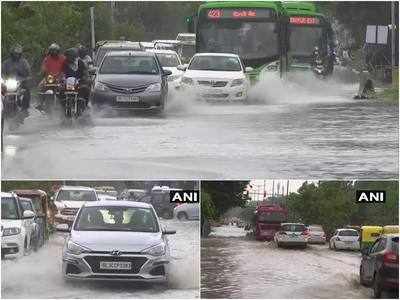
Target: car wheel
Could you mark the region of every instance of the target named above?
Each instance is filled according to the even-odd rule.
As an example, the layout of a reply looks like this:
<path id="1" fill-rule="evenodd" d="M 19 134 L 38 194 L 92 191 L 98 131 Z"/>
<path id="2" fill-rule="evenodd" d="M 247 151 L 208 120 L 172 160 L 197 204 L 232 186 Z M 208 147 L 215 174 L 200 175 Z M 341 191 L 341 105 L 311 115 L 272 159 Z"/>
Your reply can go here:
<path id="1" fill-rule="evenodd" d="M 381 298 L 382 290 L 381 284 L 380 281 L 380 277 L 378 273 L 377 272 L 374 276 L 373 287 L 373 294 L 374 298 Z"/>
<path id="2" fill-rule="evenodd" d="M 187 220 L 188 220 L 188 217 L 186 213 L 184 212 L 179 212 L 177 216 L 178 220 L 182 221 Z"/>

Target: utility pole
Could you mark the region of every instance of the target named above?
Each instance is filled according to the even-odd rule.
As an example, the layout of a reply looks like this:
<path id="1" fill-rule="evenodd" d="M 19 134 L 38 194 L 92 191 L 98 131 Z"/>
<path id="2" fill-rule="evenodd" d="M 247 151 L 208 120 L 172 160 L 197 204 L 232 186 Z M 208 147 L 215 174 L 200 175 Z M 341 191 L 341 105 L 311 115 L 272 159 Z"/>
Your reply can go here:
<path id="1" fill-rule="evenodd" d="M 95 41 L 95 37 L 94 20 L 94 7 L 90 7 L 90 16 L 91 34 L 91 42 L 92 58 L 94 57 Z"/>
<path id="2" fill-rule="evenodd" d="M 274 197 L 274 193 L 275 185 L 274 179 L 273 182 L 272 193 L 272 197 Z"/>
<path id="3" fill-rule="evenodd" d="M 395 39 L 397 30 L 396 26 L 395 17 L 395 1 L 391 1 L 391 57 L 392 77 L 392 84 L 394 88 L 395 81 L 394 83 L 395 77 L 395 62 L 396 56 L 395 49 L 396 51 Z"/>
<path id="4" fill-rule="evenodd" d="M 263 200 L 266 200 L 266 180 L 264 180 L 263 193 Z"/>
<path id="5" fill-rule="evenodd" d="M 110 5 L 111 17 L 111 32 L 114 39 L 113 33 L 114 31 L 114 15 L 115 1 L 110 1 Z"/>
<path id="6" fill-rule="evenodd" d="M 287 196 L 289 193 L 289 180 L 287 180 Z"/>

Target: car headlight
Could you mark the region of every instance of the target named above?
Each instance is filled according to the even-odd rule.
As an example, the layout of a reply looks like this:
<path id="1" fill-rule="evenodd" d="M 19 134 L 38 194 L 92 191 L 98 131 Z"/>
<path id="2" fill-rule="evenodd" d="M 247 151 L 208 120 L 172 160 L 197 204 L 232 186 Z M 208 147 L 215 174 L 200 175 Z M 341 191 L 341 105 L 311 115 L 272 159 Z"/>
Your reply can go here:
<path id="1" fill-rule="evenodd" d="M 12 227 L 10 228 L 4 228 L 3 231 L 3 236 L 7 236 L 16 235 L 21 233 L 21 229 L 16 227 Z"/>
<path id="2" fill-rule="evenodd" d="M 17 90 L 18 86 L 18 81 L 15 79 L 7 79 L 5 82 L 6 87 L 8 92 L 15 92 Z"/>
<path id="3" fill-rule="evenodd" d="M 82 253 L 90 251 L 90 249 L 89 249 L 71 241 L 70 239 L 67 243 L 67 249 L 71 254 L 80 255 Z"/>
<path id="4" fill-rule="evenodd" d="M 148 92 L 160 92 L 161 90 L 161 84 L 159 83 L 156 83 L 149 85 L 146 90 Z"/>
<path id="5" fill-rule="evenodd" d="M 165 254 L 166 252 L 166 246 L 164 242 L 163 242 L 159 244 L 146 249 L 142 251 L 143 254 L 147 254 L 155 256 L 161 256 Z"/>
<path id="6" fill-rule="evenodd" d="M 193 79 L 188 77 L 182 77 L 182 83 L 189 85 L 193 85 L 194 83 Z"/>
<path id="7" fill-rule="evenodd" d="M 235 86 L 243 85 L 244 84 L 244 80 L 242 79 L 234 79 L 231 84 L 232 87 Z"/>
<path id="8" fill-rule="evenodd" d="M 104 84 L 100 82 L 96 82 L 95 87 L 96 90 L 105 91 L 109 90 L 109 88 Z"/>

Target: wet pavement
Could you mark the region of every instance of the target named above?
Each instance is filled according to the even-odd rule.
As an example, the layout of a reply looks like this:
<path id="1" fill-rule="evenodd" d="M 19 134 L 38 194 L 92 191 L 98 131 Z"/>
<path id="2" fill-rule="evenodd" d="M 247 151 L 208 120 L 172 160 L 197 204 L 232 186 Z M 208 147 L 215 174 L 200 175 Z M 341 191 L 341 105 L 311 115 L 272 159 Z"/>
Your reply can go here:
<path id="1" fill-rule="evenodd" d="M 38 251 L 17 259 L 6 259 L 1 262 L 1 298 L 29 298 L 33 299 L 76 298 L 117 299 L 138 298 L 174 298 L 199 298 L 199 279 L 200 275 L 199 264 L 200 255 L 199 250 L 199 221 L 182 222 L 163 219 L 162 224 L 169 229 L 177 230 L 177 234 L 169 236 L 172 260 L 170 267 L 169 282 L 168 286 L 156 284 L 150 284 L 122 282 L 114 282 L 64 281 L 61 270 L 62 262 L 62 249 L 66 233 L 55 233 L 44 247 Z"/>
<path id="2" fill-rule="evenodd" d="M 200 179 L 291 178 L 327 179 L 340 178 L 376 179 L 398 177 L 398 107 L 378 100 L 353 100 L 352 97 L 358 89 L 357 85 L 332 82 L 319 82 L 314 79 L 296 84 L 287 85 L 279 81 L 267 81 L 252 89 L 250 104 L 209 104 L 193 101 L 190 94 L 171 95 L 166 113 L 160 116 L 150 114 L 118 115 L 113 113 L 89 111 L 82 119 L 67 125 L 57 117 L 49 118 L 32 109 L 29 116 L 19 128 L 13 130 L 5 129 L 2 174 L 4 179 L 48 179 L 52 178 L 103 179 L 133 178 L 138 179 L 179 179 L 196 178 Z"/>
<path id="3" fill-rule="evenodd" d="M 305 249 L 277 248 L 273 242 L 259 242 L 246 237 L 243 229 L 231 226 L 215 227 L 209 238 L 202 239 L 201 244 L 201 298 L 208 298 L 342 298 L 372 298 L 372 290 L 360 285 L 358 275 L 361 256 L 359 252 L 329 250 L 328 245 L 310 245 Z"/>

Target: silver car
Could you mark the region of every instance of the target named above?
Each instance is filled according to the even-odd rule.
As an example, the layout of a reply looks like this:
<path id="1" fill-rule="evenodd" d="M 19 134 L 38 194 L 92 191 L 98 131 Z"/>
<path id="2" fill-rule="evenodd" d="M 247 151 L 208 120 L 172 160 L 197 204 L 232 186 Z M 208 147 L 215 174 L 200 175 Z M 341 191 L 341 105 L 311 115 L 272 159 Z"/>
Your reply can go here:
<path id="1" fill-rule="evenodd" d="M 63 254 L 63 273 L 66 278 L 106 280 L 124 280 L 158 282 L 167 282 L 168 266 L 170 260 L 170 251 L 166 235 L 175 233 L 175 231 L 169 231 L 161 227 L 154 208 L 149 204 L 136 202 L 114 201 L 87 202 L 79 211 L 64 245 Z"/>
<path id="2" fill-rule="evenodd" d="M 311 244 L 315 243 L 316 244 L 325 244 L 326 242 L 326 236 L 324 231 L 321 225 L 310 225 L 309 227 L 308 225 L 309 234 L 309 238 L 308 243 Z"/>

